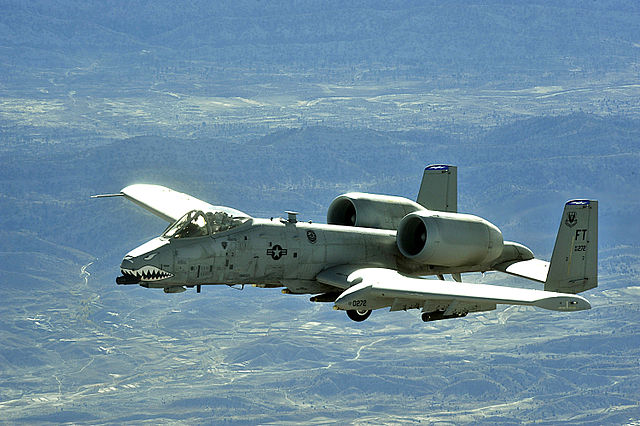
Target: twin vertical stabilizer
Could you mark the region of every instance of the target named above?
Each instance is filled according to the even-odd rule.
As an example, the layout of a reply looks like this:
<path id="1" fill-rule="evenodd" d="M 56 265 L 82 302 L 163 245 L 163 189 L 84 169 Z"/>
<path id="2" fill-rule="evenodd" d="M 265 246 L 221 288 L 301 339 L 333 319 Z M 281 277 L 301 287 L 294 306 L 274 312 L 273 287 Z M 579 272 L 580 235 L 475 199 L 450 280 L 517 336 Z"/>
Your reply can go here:
<path id="1" fill-rule="evenodd" d="M 575 294 L 597 287 L 598 218 L 598 202 L 594 200 L 572 200 L 566 203 L 555 244 L 544 289 L 550 291 Z"/>
<path id="2" fill-rule="evenodd" d="M 450 165 L 430 165 L 425 168 L 417 200 L 420 205 L 430 210 L 457 213 L 457 167 Z"/>

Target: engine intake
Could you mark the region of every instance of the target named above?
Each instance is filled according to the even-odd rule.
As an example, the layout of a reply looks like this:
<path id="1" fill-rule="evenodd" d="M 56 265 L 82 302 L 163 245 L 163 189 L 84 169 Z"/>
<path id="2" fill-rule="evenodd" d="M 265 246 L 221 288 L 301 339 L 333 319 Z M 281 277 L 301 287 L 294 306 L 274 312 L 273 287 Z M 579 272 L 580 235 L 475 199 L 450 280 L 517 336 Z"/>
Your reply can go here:
<path id="1" fill-rule="evenodd" d="M 397 245 L 401 253 L 406 257 L 415 261 L 426 264 L 450 267 L 465 266 L 488 264 L 499 257 L 503 249 L 503 238 L 499 229 L 488 221 L 476 216 L 464 214 L 428 211 L 424 210 L 408 214 L 399 224 L 397 235 Z"/>
<path id="2" fill-rule="evenodd" d="M 402 197 L 353 192 L 341 195 L 334 199 L 329 207 L 327 215 L 327 223 L 337 225 L 364 227 L 381 229 L 396 230 L 401 220 L 409 213 L 421 210 L 425 208 L 411 200 Z"/>

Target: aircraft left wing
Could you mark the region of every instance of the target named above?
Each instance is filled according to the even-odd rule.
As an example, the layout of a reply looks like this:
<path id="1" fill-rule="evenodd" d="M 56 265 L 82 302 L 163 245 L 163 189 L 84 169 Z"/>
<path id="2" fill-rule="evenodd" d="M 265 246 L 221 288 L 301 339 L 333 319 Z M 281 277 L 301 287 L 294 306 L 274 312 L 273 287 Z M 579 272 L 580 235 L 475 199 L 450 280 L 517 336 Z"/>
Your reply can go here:
<path id="1" fill-rule="evenodd" d="M 214 206 L 210 204 L 191 196 L 159 185 L 143 184 L 135 184 L 126 187 L 121 190 L 119 194 L 98 195 L 93 197 L 118 196 L 123 196 L 138 205 L 169 222 L 173 222 L 179 219 L 188 212 L 194 210 L 200 210 L 204 212 L 216 212 L 220 211 L 235 217 L 251 217 L 240 211 L 231 208 L 220 206 Z"/>
<path id="2" fill-rule="evenodd" d="M 589 309 L 591 306 L 587 300 L 577 295 L 538 290 L 517 288 L 493 285 L 464 283 L 409 277 L 392 270 L 383 268 L 369 268 L 353 269 L 347 276 L 348 266 L 342 266 L 334 271 L 328 270 L 318 276 L 318 281 L 330 283 L 328 278 L 332 272 L 337 285 L 340 277 L 344 277 L 344 282 L 352 285 L 335 300 L 335 308 L 346 310 L 370 310 L 388 307 L 394 310 L 422 307 L 425 311 L 430 310 L 444 311 L 446 315 L 463 315 L 467 313 L 494 309 L 496 304 L 524 305 L 535 306 L 546 309 L 560 311 L 575 311 Z"/>

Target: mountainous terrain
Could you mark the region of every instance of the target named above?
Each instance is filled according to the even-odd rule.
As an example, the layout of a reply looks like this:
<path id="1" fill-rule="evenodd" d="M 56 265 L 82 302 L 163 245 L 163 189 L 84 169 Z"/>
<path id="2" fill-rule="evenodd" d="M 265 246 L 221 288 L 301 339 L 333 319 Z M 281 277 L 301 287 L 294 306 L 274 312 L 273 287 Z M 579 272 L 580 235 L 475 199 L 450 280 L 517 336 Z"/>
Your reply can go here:
<path id="1" fill-rule="evenodd" d="M 448 2 L 273 2 L 243 1 L 225 4 L 191 1 L 177 7 L 166 1 L 121 3 L 62 1 L 3 2 L 0 7 L 0 314 L 0 422 L 59 423 L 446 423 L 637 423 L 640 419 L 640 309 L 640 231 L 635 220 L 640 207 L 640 59 L 640 8 L 628 2 Z M 542 258 L 549 259 L 564 202 L 574 197 L 599 199 L 599 287 L 586 293 L 593 309 L 569 314 L 522 307 L 505 307 L 459 319 L 422 323 L 417 310 L 391 313 L 379 309 L 365 323 L 355 324 L 329 304 L 311 303 L 306 296 L 284 296 L 276 289 L 210 287 L 178 294 L 114 284 L 123 254 L 162 232 L 167 223 L 122 199 L 89 199 L 91 194 L 116 192 L 131 183 L 156 183 L 260 217 L 284 216 L 284 210 L 300 210 L 300 219 L 323 222 L 332 198 L 351 190 L 416 197 L 424 166 L 435 162 L 458 165 L 459 211 L 478 214 L 499 226 L 507 239 L 524 243 Z M 464 281 L 539 288 L 537 284 L 495 273 L 464 275 Z"/>

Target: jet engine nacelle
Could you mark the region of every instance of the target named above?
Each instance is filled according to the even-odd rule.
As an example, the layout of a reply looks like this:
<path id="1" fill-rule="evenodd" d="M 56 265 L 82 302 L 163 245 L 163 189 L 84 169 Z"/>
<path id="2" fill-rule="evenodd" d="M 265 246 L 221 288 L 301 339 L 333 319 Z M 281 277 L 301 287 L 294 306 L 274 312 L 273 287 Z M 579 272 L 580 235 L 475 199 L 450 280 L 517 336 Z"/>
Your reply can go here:
<path id="1" fill-rule="evenodd" d="M 396 230 L 401 220 L 408 214 L 425 208 L 415 202 L 403 197 L 391 196 L 353 192 L 345 194 L 339 196 L 333 200 L 329 207 L 327 215 L 327 223 L 337 225 L 364 227 L 381 229 Z"/>
<path id="2" fill-rule="evenodd" d="M 427 264 L 451 267 L 487 264 L 496 259 L 501 255 L 503 248 L 503 238 L 500 230 L 494 225 L 479 217 L 466 214 L 426 211 L 412 212 L 404 218 L 399 225 L 397 235 L 397 245 L 401 253 L 406 257 L 415 261 Z"/>

